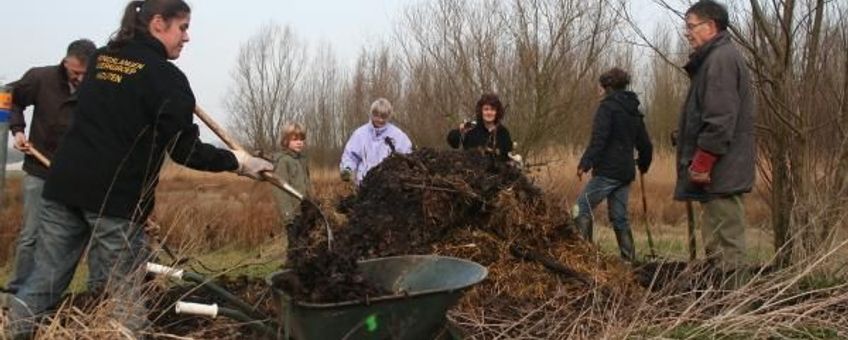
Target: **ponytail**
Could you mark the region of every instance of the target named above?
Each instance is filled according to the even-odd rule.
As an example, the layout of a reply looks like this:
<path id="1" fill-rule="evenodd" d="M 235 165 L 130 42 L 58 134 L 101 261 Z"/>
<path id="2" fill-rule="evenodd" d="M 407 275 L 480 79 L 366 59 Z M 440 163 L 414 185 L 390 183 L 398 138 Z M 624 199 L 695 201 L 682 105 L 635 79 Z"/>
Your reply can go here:
<path id="1" fill-rule="evenodd" d="M 139 35 L 148 34 L 148 25 L 155 15 L 159 15 L 166 20 L 170 20 L 177 17 L 183 17 L 191 12 L 190 8 L 184 0 L 133 0 L 128 3 L 124 11 L 120 27 L 112 36 L 107 46 L 111 50 L 118 49 Z"/>

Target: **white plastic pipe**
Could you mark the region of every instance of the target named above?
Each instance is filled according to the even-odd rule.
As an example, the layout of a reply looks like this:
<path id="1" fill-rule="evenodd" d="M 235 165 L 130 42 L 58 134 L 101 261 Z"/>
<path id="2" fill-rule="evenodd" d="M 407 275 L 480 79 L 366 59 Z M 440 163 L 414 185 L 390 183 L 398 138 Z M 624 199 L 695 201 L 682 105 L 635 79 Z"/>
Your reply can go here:
<path id="1" fill-rule="evenodd" d="M 213 318 L 216 318 L 218 314 L 218 308 L 217 304 L 211 304 L 211 305 L 178 301 L 175 306 L 175 312 L 178 314 L 185 314 L 192 315 L 205 316 Z"/>
<path id="2" fill-rule="evenodd" d="M 182 279 L 184 272 L 184 270 L 179 269 L 150 262 L 146 263 L 146 269 L 148 273 L 152 273 L 158 275 L 165 275 L 178 280 Z"/>

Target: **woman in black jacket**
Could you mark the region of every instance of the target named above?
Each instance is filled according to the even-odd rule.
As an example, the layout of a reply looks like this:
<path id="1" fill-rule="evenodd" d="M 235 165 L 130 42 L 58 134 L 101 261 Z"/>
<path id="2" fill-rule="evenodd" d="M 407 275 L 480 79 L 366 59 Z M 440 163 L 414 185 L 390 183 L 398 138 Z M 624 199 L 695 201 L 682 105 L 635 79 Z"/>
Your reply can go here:
<path id="1" fill-rule="evenodd" d="M 475 121 L 469 122 L 464 122 L 458 129 L 454 129 L 450 131 L 447 137 L 447 141 L 450 146 L 454 148 L 462 147 L 465 150 L 480 148 L 484 148 L 487 152 L 491 152 L 495 155 L 497 159 L 505 161 L 509 160 L 509 154 L 513 149 L 513 143 L 509 131 L 501 122 L 505 114 L 504 107 L 497 95 L 493 94 L 483 94 L 476 104 L 476 117 Z"/>
<path id="2" fill-rule="evenodd" d="M 87 75 L 78 92 L 78 103 L 71 126 L 56 154 L 45 185 L 39 220 L 41 227 L 35 255 L 36 268 L 15 296 L 27 306 L 13 306 L 13 320 L 20 320 L 30 312 L 36 315 L 43 313 L 56 304 L 69 284 L 84 248 L 89 243 L 90 270 L 99 273 L 108 273 L 109 282 L 105 284 L 110 297 L 118 301 L 116 313 L 129 330 L 138 331 L 147 324 L 143 300 L 140 295 L 139 267 L 146 259 L 143 223 L 152 210 L 159 171 L 166 156 L 178 163 L 202 171 L 231 171 L 257 179 L 261 172 L 273 170 L 271 163 L 243 152 L 216 148 L 200 141 L 198 127 L 192 123 L 195 99 L 186 76 L 170 61 L 178 58 L 187 39 L 191 8 L 182 0 L 131 1 L 126 7 L 120 27 L 106 47 L 98 51 L 89 64 Z M 23 322 L 17 333 L 32 331 Z"/>
<path id="3" fill-rule="evenodd" d="M 652 159 L 652 147 L 643 120 L 643 115 L 639 110 L 639 101 L 636 94 L 626 89 L 630 82 L 630 75 L 618 68 L 613 68 L 602 75 L 599 80 L 600 86 L 599 90 L 603 96 L 594 118 L 591 140 L 578 166 L 577 174 L 582 180 L 582 175 L 591 170 L 593 176 L 577 199 L 575 221 L 585 239 L 592 241 L 592 211 L 603 199 L 607 200 L 609 218 L 615 233 L 622 258 L 631 262 L 635 260 L 635 250 L 627 210 L 630 183 L 635 179 L 634 148 L 638 153 L 638 168 L 641 173 L 647 172 Z"/>

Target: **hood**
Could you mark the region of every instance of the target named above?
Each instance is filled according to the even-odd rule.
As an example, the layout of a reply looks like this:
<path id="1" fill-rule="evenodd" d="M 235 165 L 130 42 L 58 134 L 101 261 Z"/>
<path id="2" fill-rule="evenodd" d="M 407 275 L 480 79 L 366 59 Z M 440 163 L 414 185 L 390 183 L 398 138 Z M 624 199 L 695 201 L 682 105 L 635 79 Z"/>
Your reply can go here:
<path id="1" fill-rule="evenodd" d="M 637 95 L 634 92 L 621 90 L 622 91 L 615 91 L 607 96 L 604 101 L 611 101 L 615 103 L 622 108 L 627 112 L 632 115 L 640 117 L 644 115 L 639 111 L 640 102 Z"/>

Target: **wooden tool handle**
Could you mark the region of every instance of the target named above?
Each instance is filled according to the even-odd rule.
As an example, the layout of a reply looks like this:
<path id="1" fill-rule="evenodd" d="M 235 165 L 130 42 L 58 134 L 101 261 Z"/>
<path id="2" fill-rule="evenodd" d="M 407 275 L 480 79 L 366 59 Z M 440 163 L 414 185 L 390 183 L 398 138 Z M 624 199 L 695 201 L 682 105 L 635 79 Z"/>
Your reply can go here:
<path id="1" fill-rule="evenodd" d="M 30 147 L 29 148 L 30 154 L 46 167 L 49 168 L 51 167 L 51 163 L 49 159 L 45 156 L 30 143 Z"/>
<path id="2" fill-rule="evenodd" d="M 215 121 L 203 109 L 196 105 L 194 114 L 221 139 L 231 150 L 237 150 L 244 151 L 244 149 Z M 262 173 L 263 180 L 267 181 L 300 200 L 304 200 L 304 195 L 292 187 L 286 182 L 278 177 L 273 172 L 267 171 Z"/>
<path id="3" fill-rule="evenodd" d="M 228 133 L 201 108 L 198 106 L 196 106 L 194 112 L 197 117 L 208 127 L 232 150 L 236 150 L 245 151 Z"/>

